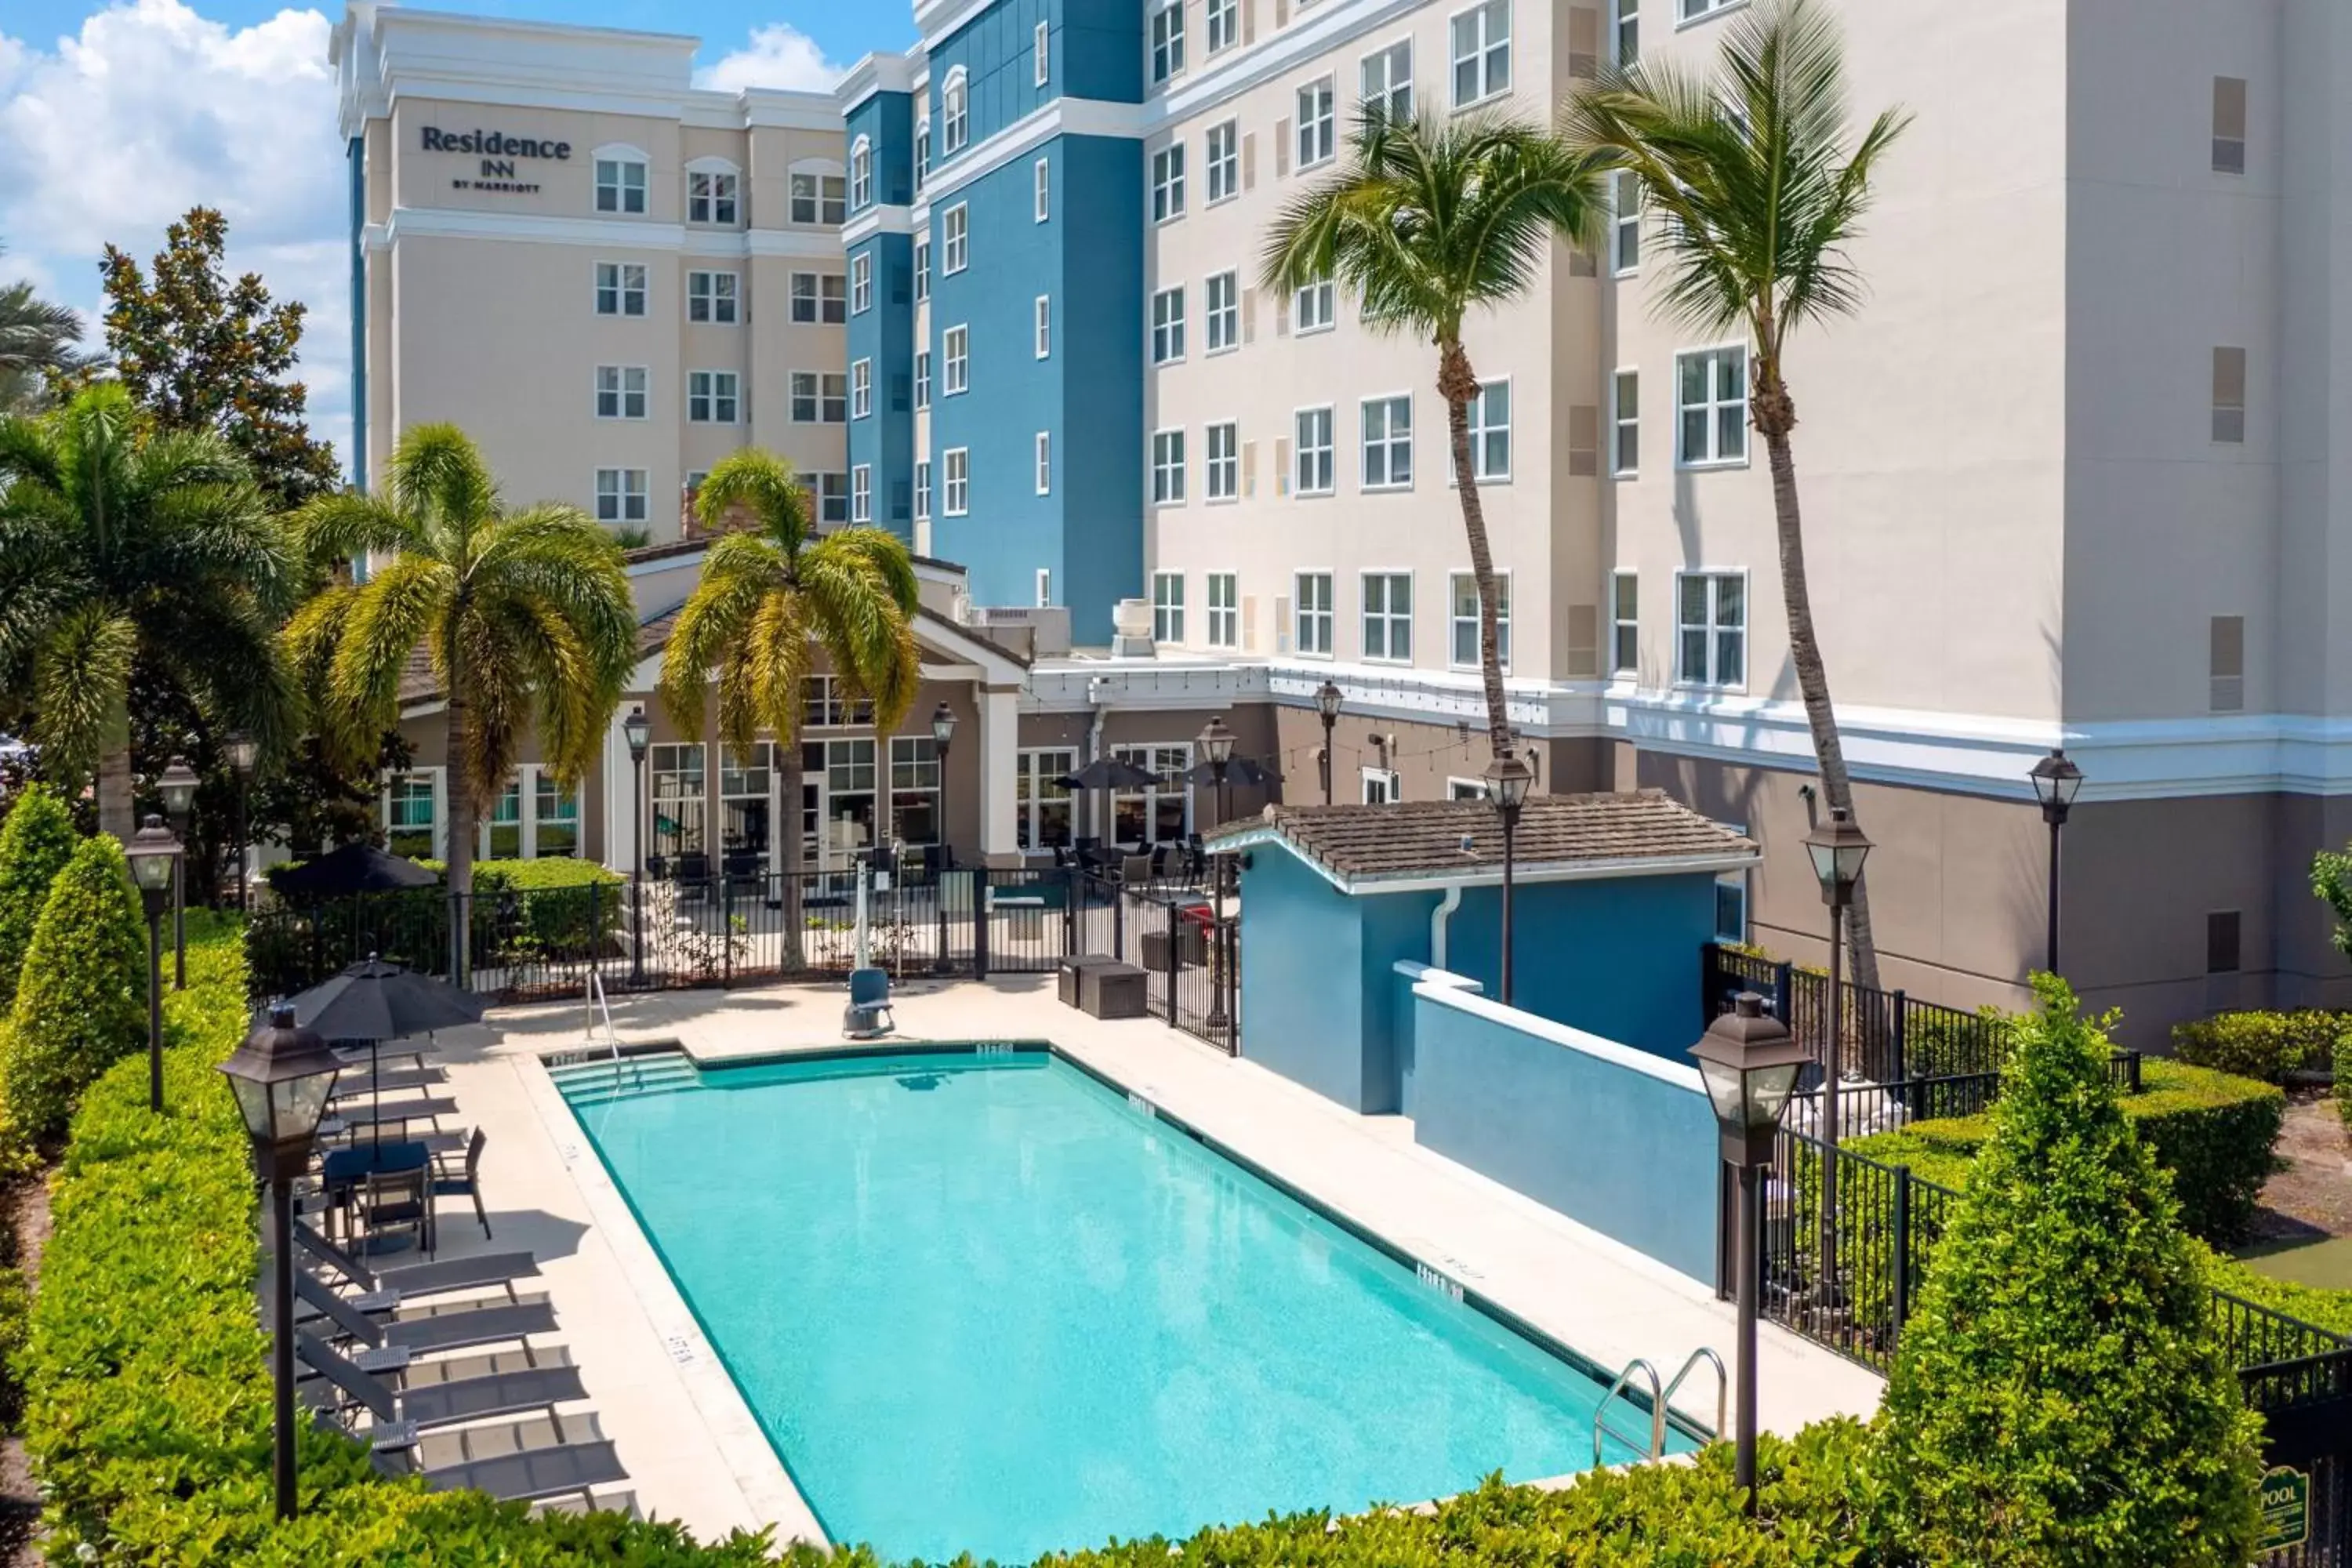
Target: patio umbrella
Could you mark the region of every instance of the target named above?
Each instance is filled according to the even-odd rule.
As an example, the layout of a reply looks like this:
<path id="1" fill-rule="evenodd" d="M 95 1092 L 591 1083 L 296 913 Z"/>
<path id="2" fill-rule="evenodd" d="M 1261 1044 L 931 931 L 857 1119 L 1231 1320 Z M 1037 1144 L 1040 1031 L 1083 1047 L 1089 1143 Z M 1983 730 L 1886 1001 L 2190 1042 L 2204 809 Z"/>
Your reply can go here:
<path id="1" fill-rule="evenodd" d="M 1223 783 L 1235 787 L 1255 787 L 1263 785 L 1278 778 L 1277 773 L 1252 759 L 1237 756 L 1229 760 Z M 1213 785 L 1219 782 L 1213 765 L 1204 761 L 1193 764 L 1183 776 L 1192 784 Z"/>
<path id="2" fill-rule="evenodd" d="M 435 886 L 440 879 L 438 874 L 413 860 L 394 855 L 363 842 L 346 844 L 274 879 L 280 895 L 327 898 Z"/>
<path id="3" fill-rule="evenodd" d="M 484 999 L 438 980 L 371 956 L 289 1000 L 299 1024 L 309 1026 L 330 1041 L 364 1041 L 370 1046 L 372 1104 L 379 1118 L 373 1125 L 373 1140 L 381 1143 L 380 1047 L 382 1042 L 478 1021 L 486 1007 Z"/>
<path id="4" fill-rule="evenodd" d="M 1076 791 L 1127 789 L 1131 790 L 1150 787 L 1157 782 L 1156 775 L 1150 771 L 1116 757 L 1098 757 L 1079 769 L 1056 780 L 1059 785 Z M 1097 835 L 1107 839 L 1109 835 L 1104 831 L 1108 815 L 1107 807 L 1097 812 L 1095 821 Z"/>

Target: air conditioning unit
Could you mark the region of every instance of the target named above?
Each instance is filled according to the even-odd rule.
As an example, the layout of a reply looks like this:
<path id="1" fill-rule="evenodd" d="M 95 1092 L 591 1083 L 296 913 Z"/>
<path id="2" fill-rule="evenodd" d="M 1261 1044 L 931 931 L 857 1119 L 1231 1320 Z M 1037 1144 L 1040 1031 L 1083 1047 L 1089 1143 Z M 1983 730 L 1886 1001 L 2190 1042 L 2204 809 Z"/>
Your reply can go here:
<path id="1" fill-rule="evenodd" d="M 1071 650 L 1070 612 L 1066 605 L 1045 606 L 986 606 L 976 609 L 974 624 L 988 631 L 1024 630 L 1028 633 L 1029 651 L 1033 657 L 1066 657 Z"/>
<path id="2" fill-rule="evenodd" d="M 1152 606 L 1149 601 L 1139 598 L 1119 600 L 1114 607 L 1114 636 L 1112 652 L 1114 657 L 1150 658 L 1154 650 L 1152 633 Z"/>

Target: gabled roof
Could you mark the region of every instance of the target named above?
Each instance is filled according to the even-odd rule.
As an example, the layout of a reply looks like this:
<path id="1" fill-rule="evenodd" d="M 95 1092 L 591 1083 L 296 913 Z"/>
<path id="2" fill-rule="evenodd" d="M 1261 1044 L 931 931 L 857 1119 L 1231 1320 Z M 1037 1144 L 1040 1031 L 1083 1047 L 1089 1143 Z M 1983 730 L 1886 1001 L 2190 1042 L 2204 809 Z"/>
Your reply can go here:
<path id="1" fill-rule="evenodd" d="M 1224 854 L 1264 844 L 1279 846 L 1310 865 L 1344 891 L 1378 891 L 1454 882 L 1475 884 L 1500 880 L 1504 846 L 1497 810 L 1486 801 L 1428 801 L 1374 805 L 1269 805 L 1261 817 L 1228 825 L 1209 837 L 1206 847 Z M 1515 879 L 1535 881 L 1732 869 L 1756 862 L 1760 855 L 1753 841 L 1699 815 L 1654 788 L 1643 791 L 1529 796 L 1522 810 L 1514 837 Z"/>

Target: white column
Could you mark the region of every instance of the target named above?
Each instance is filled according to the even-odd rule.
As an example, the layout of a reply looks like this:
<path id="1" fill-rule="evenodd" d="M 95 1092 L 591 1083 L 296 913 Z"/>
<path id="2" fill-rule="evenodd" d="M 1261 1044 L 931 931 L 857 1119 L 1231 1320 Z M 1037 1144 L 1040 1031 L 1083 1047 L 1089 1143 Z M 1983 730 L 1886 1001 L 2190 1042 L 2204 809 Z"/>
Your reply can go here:
<path id="1" fill-rule="evenodd" d="M 1017 806 L 1018 688 L 985 689 L 979 693 L 981 741 L 982 850 L 989 864 L 1018 856 Z"/>
<path id="2" fill-rule="evenodd" d="M 603 846 L 604 866 L 626 875 L 635 870 L 637 828 L 635 773 L 622 721 L 635 702 L 625 696 L 610 721 L 603 751 L 604 798 Z"/>

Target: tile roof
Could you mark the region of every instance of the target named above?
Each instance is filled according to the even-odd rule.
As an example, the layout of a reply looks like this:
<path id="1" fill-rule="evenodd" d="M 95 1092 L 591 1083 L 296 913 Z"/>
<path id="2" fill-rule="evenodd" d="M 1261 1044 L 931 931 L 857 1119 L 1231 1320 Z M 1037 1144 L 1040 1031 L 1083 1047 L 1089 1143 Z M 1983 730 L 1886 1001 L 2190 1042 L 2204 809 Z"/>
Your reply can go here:
<path id="1" fill-rule="evenodd" d="M 1273 834 L 1300 856 L 1343 881 L 1430 876 L 1450 872 L 1500 874 L 1502 837 L 1496 810 L 1486 801 L 1425 801 L 1378 805 L 1268 805 L 1261 817 L 1236 822 L 1210 836 L 1209 848 L 1236 848 Z M 1527 874 L 1570 870 L 1581 864 L 1701 858 L 1752 859 L 1758 852 L 1753 841 L 1701 816 L 1656 789 L 1528 797 L 1514 835 L 1516 865 Z"/>

